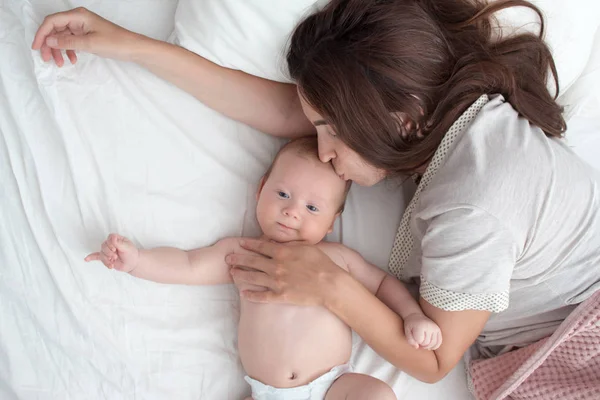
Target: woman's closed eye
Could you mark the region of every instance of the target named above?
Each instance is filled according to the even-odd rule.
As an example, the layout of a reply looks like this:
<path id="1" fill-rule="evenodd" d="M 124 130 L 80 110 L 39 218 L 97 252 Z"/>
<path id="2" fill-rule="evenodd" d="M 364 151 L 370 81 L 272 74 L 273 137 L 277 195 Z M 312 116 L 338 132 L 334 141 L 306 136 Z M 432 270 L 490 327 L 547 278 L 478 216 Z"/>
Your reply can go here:
<path id="1" fill-rule="evenodd" d="M 282 191 L 278 191 L 277 194 L 280 198 L 287 199 L 290 197 L 287 193 Z"/>

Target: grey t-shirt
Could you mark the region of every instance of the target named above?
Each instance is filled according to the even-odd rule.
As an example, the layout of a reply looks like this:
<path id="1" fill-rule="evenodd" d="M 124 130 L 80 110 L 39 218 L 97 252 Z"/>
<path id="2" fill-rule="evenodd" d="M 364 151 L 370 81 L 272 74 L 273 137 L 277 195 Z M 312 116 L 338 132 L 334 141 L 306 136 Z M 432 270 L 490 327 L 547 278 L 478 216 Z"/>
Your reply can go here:
<path id="1" fill-rule="evenodd" d="M 477 341 L 482 352 L 492 355 L 516 346 L 525 345 L 551 334 L 574 307 L 600 288 L 600 174 L 571 151 L 562 140 L 547 138 L 543 132 L 523 118 L 500 95 L 495 95 L 479 112 L 472 122 L 444 151 L 443 161 L 416 201 L 409 224 L 415 243 L 402 275 L 406 278 L 420 279 L 420 294 L 432 305 L 450 311 L 474 309 L 494 312 Z"/>

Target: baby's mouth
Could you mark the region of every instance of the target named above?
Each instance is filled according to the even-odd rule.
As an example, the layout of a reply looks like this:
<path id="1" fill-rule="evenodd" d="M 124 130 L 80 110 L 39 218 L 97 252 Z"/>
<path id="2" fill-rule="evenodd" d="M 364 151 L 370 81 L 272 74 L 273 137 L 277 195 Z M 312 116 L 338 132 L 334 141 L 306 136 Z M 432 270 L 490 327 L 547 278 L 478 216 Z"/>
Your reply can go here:
<path id="1" fill-rule="evenodd" d="M 282 223 L 277 222 L 277 224 L 285 229 L 290 230 L 294 230 L 294 228 L 288 226 Z"/>

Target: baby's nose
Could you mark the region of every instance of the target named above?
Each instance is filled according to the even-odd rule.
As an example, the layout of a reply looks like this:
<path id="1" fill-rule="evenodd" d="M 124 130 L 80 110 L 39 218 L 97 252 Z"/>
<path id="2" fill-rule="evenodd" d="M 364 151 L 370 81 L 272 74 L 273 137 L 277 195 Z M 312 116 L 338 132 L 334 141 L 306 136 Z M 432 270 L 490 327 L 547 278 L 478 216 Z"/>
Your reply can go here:
<path id="1" fill-rule="evenodd" d="M 299 216 L 298 208 L 293 206 L 289 207 L 284 208 L 283 212 L 284 214 L 285 215 L 292 218 L 298 218 Z"/>

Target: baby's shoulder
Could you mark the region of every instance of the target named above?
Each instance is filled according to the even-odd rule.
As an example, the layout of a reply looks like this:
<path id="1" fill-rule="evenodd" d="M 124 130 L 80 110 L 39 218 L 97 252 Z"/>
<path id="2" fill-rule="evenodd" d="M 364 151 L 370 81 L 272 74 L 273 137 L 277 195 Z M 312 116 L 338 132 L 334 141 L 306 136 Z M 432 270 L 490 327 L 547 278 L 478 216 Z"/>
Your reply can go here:
<path id="1" fill-rule="evenodd" d="M 339 266 L 345 270 L 348 270 L 348 264 L 345 257 L 351 250 L 347 247 L 340 243 L 323 241 L 315 246 L 322 251 L 334 262 Z"/>

